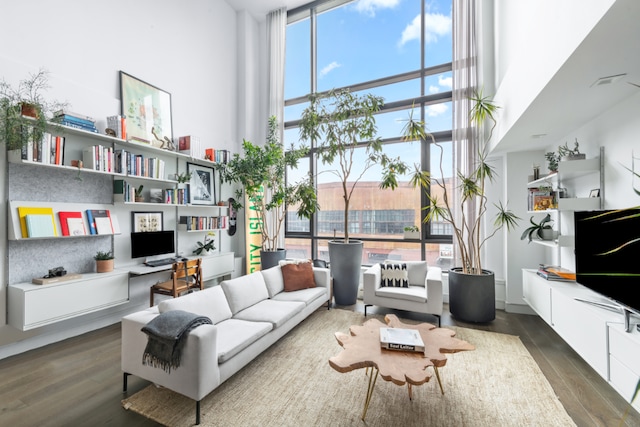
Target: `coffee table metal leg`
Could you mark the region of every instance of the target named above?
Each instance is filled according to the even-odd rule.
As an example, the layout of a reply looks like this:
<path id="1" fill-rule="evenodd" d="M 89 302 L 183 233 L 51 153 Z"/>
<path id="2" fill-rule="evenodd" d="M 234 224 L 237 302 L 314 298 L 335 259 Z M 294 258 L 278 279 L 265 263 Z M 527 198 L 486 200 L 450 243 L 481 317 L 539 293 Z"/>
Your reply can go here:
<path id="1" fill-rule="evenodd" d="M 376 366 L 375 368 L 372 368 L 371 374 L 369 377 L 369 382 L 367 390 L 367 393 L 364 406 L 363 414 L 361 418 L 364 422 L 369 405 L 377 379 L 379 370 Z"/>
<path id="2" fill-rule="evenodd" d="M 443 395 L 445 394 L 443 388 L 443 387 L 439 373 L 438 368 L 438 367 L 434 365 L 434 369 L 438 382 L 441 392 Z"/>

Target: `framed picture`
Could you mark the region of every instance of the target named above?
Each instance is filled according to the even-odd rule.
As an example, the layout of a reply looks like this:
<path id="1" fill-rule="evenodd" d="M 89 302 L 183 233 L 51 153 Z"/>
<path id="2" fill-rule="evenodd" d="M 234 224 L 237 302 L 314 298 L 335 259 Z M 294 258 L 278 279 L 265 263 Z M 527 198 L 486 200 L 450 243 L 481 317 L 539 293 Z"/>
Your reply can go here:
<path id="1" fill-rule="evenodd" d="M 595 198 L 599 197 L 600 193 L 599 189 L 594 189 L 590 191 L 589 196 L 591 198 Z"/>
<path id="2" fill-rule="evenodd" d="M 172 125 L 171 94 L 134 77 L 120 70 L 121 107 L 122 115 L 126 117 L 126 129 L 127 139 L 152 145 L 157 147 L 171 149 L 173 144 Z"/>
<path id="3" fill-rule="evenodd" d="M 163 231 L 163 212 L 132 212 L 132 228 L 133 232 L 142 232 Z"/>
<path id="4" fill-rule="evenodd" d="M 191 179 L 189 183 L 189 203 L 195 205 L 211 205 L 215 204 L 215 187 L 214 168 L 203 166 L 191 163 L 187 163 L 187 172 L 191 174 Z"/>
<path id="5" fill-rule="evenodd" d="M 554 201 L 554 197 L 550 195 L 541 195 L 537 196 L 534 196 L 534 202 L 533 211 L 540 211 L 555 208 Z"/>

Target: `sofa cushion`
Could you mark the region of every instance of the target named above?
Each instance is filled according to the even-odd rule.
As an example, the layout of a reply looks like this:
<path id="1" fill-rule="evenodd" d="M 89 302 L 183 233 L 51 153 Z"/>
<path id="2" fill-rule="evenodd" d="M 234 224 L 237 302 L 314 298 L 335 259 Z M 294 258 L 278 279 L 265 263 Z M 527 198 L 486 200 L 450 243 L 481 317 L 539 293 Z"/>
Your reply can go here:
<path id="1" fill-rule="evenodd" d="M 272 298 L 276 295 L 284 290 L 284 283 L 281 268 L 279 265 L 261 271 L 267 287 L 269 298 Z"/>
<path id="2" fill-rule="evenodd" d="M 407 268 L 408 279 L 409 285 L 424 286 L 427 274 L 428 269 L 428 265 L 426 261 L 405 261 L 402 263 L 406 264 Z M 395 262 L 391 260 L 386 260 L 384 264 L 392 264 Z"/>
<path id="3" fill-rule="evenodd" d="M 403 263 L 386 263 L 381 265 L 381 286 L 384 287 L 405 287 L 405 288 L 409 286 L 408 278 L 407 265 Z"/>
<path id="4" fill-rule="evenodd" d="M 251 322 L 231 318 L 217 324 L 217 354 L 219 363 L 224 363 L 257 340 L 272 330 L 273 328 L 272 324 L 267 322 Z"/>
<path id="5" fill-rule="evenodd" d="M 406 288 L 402 287 L 381 287 L 376 290 L 375 295 L 379 297 L 382 297 L 398 299 L 421 302 L 426 302 L 427 298 L 426 292 L 426 288 L 423 286 L 410 286 Z"/>
<path id="6" fill-rule="evenodd" d="M 223 290 L 219 285 L 200 291 L 192 293 L 176 298 L 164 300 L 158 304 L 158 311 L 161 313 L 174 310 L 182 310 L 209 317 L 212 321 L 215 324 L 232 317 L 232 313 Z"/>
<path id="7" fill-rule="evenodd" d="M 267 288 L 262 273 L 260 271 L 229 280 L 222 281 L 221 286 L 225 294 L 231 310 L 234 315 L 240 311 L 261 301 L 269 298 Z"/>
<path id="8" fill-rule="evenodd" d="M 305 308 L 306 303 L 298 301 L 279 301 L 268 299 L 260 302 L 239 312 L 234 315 L 235 319 L 259 322 L 270 322 L 276 328 L 282 325 Z"/>
<path id="9" fill-rule="evenodd" d="M 316 286 L 312 264 L 311 262 L 302 262 L 304 263 L 288 264 L 281 266 L 282 275 L 284 284 L 284 291 L 287 292 L 295 291 L 303 289 L 312 288 Z"/>
<path id="10" fill-rule="evenodd" d="M 328 294 L 327 288 L 323 287 L 317 287 L 304 289 L 298 291 L 286 292 L 282 292 L 276 295 L 273 299 L 279 301 L 301 301 L 308 305 L 314 301 L 319 298 L 323 298 L 328 299 Z"/>

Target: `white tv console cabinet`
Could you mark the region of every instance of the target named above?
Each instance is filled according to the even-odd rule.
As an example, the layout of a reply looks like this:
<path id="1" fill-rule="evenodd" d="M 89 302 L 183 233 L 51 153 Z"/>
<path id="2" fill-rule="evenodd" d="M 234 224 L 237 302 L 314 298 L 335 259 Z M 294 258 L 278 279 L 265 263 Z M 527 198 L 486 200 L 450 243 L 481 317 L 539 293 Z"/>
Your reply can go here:
<path id="1" fill-rule="evenodd" d="M 640 334 L 634 324 L 630 332 L 625 332 L 624 318 L 623 314 L 581 301 L 584 300 L 607 304 L 612 304 L 600 295 L 574 282 L 566 282 L 548 281 L 536 274 L 536 270 L 523 268 L 523 285 L 524 299 L 540 317 L 554 329 L 579 355 L 619 393 L 630 402 L 640 377 Z M 640 402 L 636 401 L 633 406 L 640 412 Z M 639 323 L 640 319 L 632 318 L 632 323 Z"/>

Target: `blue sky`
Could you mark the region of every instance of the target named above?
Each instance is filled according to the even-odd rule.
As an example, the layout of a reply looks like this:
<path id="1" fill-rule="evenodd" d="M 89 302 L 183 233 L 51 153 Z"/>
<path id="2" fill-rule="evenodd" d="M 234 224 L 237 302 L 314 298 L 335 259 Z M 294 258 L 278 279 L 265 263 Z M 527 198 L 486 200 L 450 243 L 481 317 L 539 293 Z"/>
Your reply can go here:
<path id="1" fill-rule="evenodd" d="M 420 0 L 361 0 L 318 15 L 318 92 L 410 71 L 420 69 Z M 309 19 L 287 26 L 287 59 L 285 81 L 285 99 L 306 95 L 310 90 L 309 45 Z M 450 62 L 452 53 L 451 27 L 451 0 L 427 0 L 425 19 L 425 67 Z M 426 123 L 429 131 L 451 130 L 451 103 L 428 106 L 426 113 Z M 420 90 L 419 81 L 411 81 L 369 91 L 383 97 L 388 102 L 417 96 Z M 397 112 L 379 116 L 378 122 L 380 137 L 396 136 L 400 131 L 407 112 Z M 451 73 L 430 76 L 426 81 L 426 93 L 435 93 L 451 90 Z M 287 108 L 285 112 L 285 120 L 290 120 L 298 116 L 306 104 Z M 404 152 L 398 152 L 405 158 L 415 158 L 415 148 L 408 147 Z M 285 144 L 289 145 L 295 134 L 285 135 Z"/>

